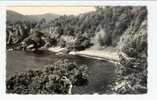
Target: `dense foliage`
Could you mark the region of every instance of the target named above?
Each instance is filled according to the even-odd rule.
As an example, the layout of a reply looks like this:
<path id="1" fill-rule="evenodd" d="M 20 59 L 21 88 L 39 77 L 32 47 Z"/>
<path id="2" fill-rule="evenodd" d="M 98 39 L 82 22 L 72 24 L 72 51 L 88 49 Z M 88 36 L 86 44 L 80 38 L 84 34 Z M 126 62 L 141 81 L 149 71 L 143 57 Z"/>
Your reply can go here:
<path id="1" fill-rule="evenodd" d="M 113 88 L 114 92 L 119 93 L 125 94 L 132 93 L 132 94 L 137 93 L 146 93 L 147 91 L 147 9 L 144 7 L 140 7 L 142 8 L 138 8 L 135 13 L 135 17 L 132 17 L 132 19 L 131 23 L 129 27 L 121 38 L 121 40 L 119 43 L 119 48 L 121 53 L 119 54 L 121 66 L 118 66 L 116 70 L 117 74 L 117 78 L 115 81 L 114 85 L 115 87 Z"/>
<path id="2" fill-rule="evenodd" d="M 83 50 L 93 45 L 102 46 L 100 47 L 107 46 L 117 46 L 121 36 L 122 36 L 127 29 L 131 23 L 133 17 L 137 17 L 136 13 L 139 13 L 138 7 L 133 7 L 129 6 L 123 7 L 118 6 L 112 7 L 107 6 L 105 7 L 95 7 L 96 9 L 95 11 L 86 13 L 85 14 L 81 14 L 77 16 L 68 16 L 64 15 L 57 18 L 53 20 L 46 25 L 42 23 L 42 19 L 40 23 L 36 23 L 35 28 L 40 26 L 44 26 L 42 28 L 38 28 L 41 30 L 39 31 L 44 30 L 43 28 L 52 30 L 48 32 L 50 33 L 49 39 L 45 39 L 44 41 L 47 40 L 51 46 L 58 46 L 65 47 L 69 48 L 73 50 Z M 9 37 L 9 31 L 7 34 L 8 34 Z M 20 29 L 16 29 L 14 30 L 18 30 Z M 50 41 L 51 39 L 52 41 L 51 43 Z M 12 26 L 16 26 L 16 23 L 15 25 Z M 34 30 L 34 27 L 30 27 L 33 28 Z M 18 36 L 14 36 L 17 37 L 18 39 Z M 17 25 L 20 26 L 22 25 Z M 10 32 L 13 33 L 15 32 Z"/>
<path id="3" fill-rule="evenodd" d="M 51 65 L 44 66 L 43 70 L 30 70 L 26 72 L 23 72 L 16 74 L 9 79 L 8 79 L 6 83 L 7 89 L 7 93 L 27 94 L 69 94 L 71 93 L 71 89 L 73 85 L 79 86 L 86 85 L 88 81 L 87 78 L 87 67 L 83 65 L 78 65 L 74 62 L 70 62 L 70 61 L 66 59 L 64 60 L 62 59 Z"/>
<path id="4" fill-rule="evenodd" d="M 22 28 L 23 31 L 17 27 L 15 30 L 16 32 L 24 35 L 18 35 L 14 34 L 13 28 L 7 30 L 7 46 L 8 48 L 14 45 L 22 44 L 22 42 L 26 43 L 25 41 L 25 37 L 34 41 L 37 40 L 46 42 L 41 45 L 42 43 L 37 42 L 33 42 L 34 46 L 33 47 L 39 48 L 45 46 L 45 47 L 54 46 L 58 46 L 66 48 L 70 50 L 83 50 L 88 48 L 92 46 L 101 47 L 114 47 L 120 51 L 119 55 L 120 61 L 119 60 L 120 65 L 116 68 L 115 72 L 117 73 L 117 77 L 115 81 L 111 86 L 113 92 L 122 94 L 133 93 L 147 93 L 147 11 L 146 7 L 142 6 L 122 6 L 124 7 L 117 6 L 111 7 L 113 6 L 108 6 L 104 7 L 96 7 L 96 11 L 90 12 L 76 16 L 61 16 L 53 20 L 48 26 L 51 30 L 50 35 L 46 36 L 44 39 L 40 37 L 33 39 L 29 38 L 33 36 L 28 35 L 32 27 L 41 26 L 41 24 L 37 25 L 31 24 L 27 24 L 26 27 L 32 25 L 31 28 L 26 29 Z M 72 79 L 69 76 L 68 79 Z M 72 83 L 76 83 L 73 80 Z M 26 44 L 27 45 L 30 43 Z"/>
<path id="5" fill-rule="evenodd" d="M 127 30 L 131 23 L 133 17 L 138 17 L 136 13 L 140 13 L 141 11 L 140 7 L 130 7 L 132 6 L 120 7 L 121 6 L 112 7 L 106 6 L 108 7 L 96 7 L 96 11 L 91 12 L 84 14 L 83 14 L 76 16 L 62 16 L 56 19 L 52 22 L 53 29 L 56 30 L 52 33 L 55 34 L 59 37 L 64 36 L 71 36 L 77 40 L 71 42 L 80 42 L 76 39 L 78 38 L 81 36 L 84 38 L 88 38 L 81 41 L 81 42 L 78 46 L 83 45 L 82 42 L 89 40 L 89 42 L 86 46 L 87 49 L 88 45 L 90 43 L 96 46 L 97 44 L 101 46 L 114 46 L 114 47 L 118 45 L 117 43 L 119 42 L 121 37 L 126 30 Z M 61 38 L 57 38 L 57 40 L 59 39 L 63 39 Z"/>
<path id="6" fill-rule="evenodd" d="M 7 46 L 7 49 L 20 50 L 37 49 L 42 47 L 45 48 L 52 46 L 56 41 L 52 39 L 51 38 L 49 34 L 47 34 L 40 32 L 40 30 L 45 24 L 46 22 L 43 18 L 41 21 L 37 23 L 38 22 L 19 22 L 21 21 L 14 23 L 9 23 L 8 21 L 7 26 L 6 32 L 7 34 L 6 42 Z"/>

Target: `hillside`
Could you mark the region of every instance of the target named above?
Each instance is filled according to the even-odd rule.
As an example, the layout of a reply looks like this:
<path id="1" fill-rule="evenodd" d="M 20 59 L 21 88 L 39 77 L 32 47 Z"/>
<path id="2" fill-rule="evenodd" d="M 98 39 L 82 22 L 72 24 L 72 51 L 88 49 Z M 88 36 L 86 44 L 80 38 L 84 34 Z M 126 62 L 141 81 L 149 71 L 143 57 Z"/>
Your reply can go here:
<path id="1" fill-rule="evenodd" d="M 30 34 L 27 33 L 31 33 L 31 29 L 42 26 L 40 22 L 32 26 L 32 22 L 27 23 L 26 26 L 31 26 L 26 32 L 25 28 L 21 28 L 17 27 L 16 29 L 17 33 L 21 31 L 20 35 L 15 33 L 15 36 L 9 36 L 14 33 L 13 29 L 7 30 L 7 48 L 11 48 L 15 50 L 31 50 L 37 50 L 41 48 L 57 47 L 66 48 L 67 52 L 74 51 L 81 51 L 90 49 L 94 48 L 94 50 L 100 51 L 104 54 L 106 48 L 114 48 L 115 51 L 118 51 L 118 56 L 119 60 L 118 61 L 117 68 L 115 68 L 115 72 L 118 76 L 110 87 L 112 88 L 112 92 L 122 94 L 132 94 L 147 93 L 147 55 L 148 57 L 147 50 L 147 8 L 144 6 L 113 6 L 115 7 L 109 6 L 104 7 L 95 7 L 96 11 L 78 15 L 79 16 L 60 16 L 56 18 L 48 24 L 49 26 L 45 27 L 49 30 L 49 35 L 44 36 L 40 30 L 34 31 Z M 15 16 L 7 19 L 7 21 L 16 19 L 16 14 L 18 15 L 17 19 L 26 20 L 28 17 L 15 13 L 6 15 L 8 16 Z M 17 26 L 26 27 L 18 23 Z M 29 42 L 29 40 L 33 40 L 33 43 Z M 41 16 L 35 18 L 41 18 Z M 48 19 L 50 17 L 45 17 Z M 25 32 L 27 35 L 25 37 Z M 31 18 L 34 18 L 32 15 Z M 30 20 L 36 20 L 32 19 Z"/>
<path id="2" fill-rule="evenodd" d="M 37 22 L 41 21 L 43 18 L 47 21 L 45 22 L 51 22 L 49 21 L 53 20 L 59 16 L 59 15 L 54 14 L 50 14 L 46 13 L 48 14 L 34 15 L 23 15 L 14 11 L 8 10 L 7 11 L 7 21 L 9 21 L 13 23 L 17 22 L 18 21 L 24 21 Z"/>
<path id="3" fill-rule="evenodd" d="M 28 21 L 28 18 L 21 14 L 10 10 L 7 10 L 7 21 L 12 22 L 10 23 L 14 23 L 18 21 Z"/>
<path id="4" fill-rule="evenodd" d="M 50 22 L 59 16 L 60 15 L 52 14 L 46 13 L 48 14 L 36 15 L 26 15 L 26 16 L 29 20 L 39 22 L 41 20 L 43 19 L 41 18 L 45 18 L 46 20 L 46 22 Z"/>
<path id="5" fill-rule="evenodd" d="M 130 29 L 134 31 L 138 30 L 138 29 L 140 25 L 143 21 L 146 21 L 146 11 L 145 7 L 129 7 L 131 6 L 121 7 L 117 6 L 115 7 L 95 8 L 98 9 L 94 12 L 90 12 L 85 14 L 83 14 L 76 16 L 61 16 L 56 19 L 52 22 L 52 25 L 53 39 L 57 41 L 57 45 L 62 47 L 66 47 L 70 49 L 77 50 L 83 50 L 93 46 L 96 48 L 115 47 L 119 47 L 122 36 L 127 33 Z"/>
<path id="6" fill-rule="evenodd" d="M 95 12 L 91 12 L 77 16 L 62 16 L 54 20 L 53 25 L 53 38 L 56 42 L 57 41 L 55 45 L 62 47 L 68 48 L 70 50 L 75 51 L 86 50 L 89 48 L 95 48 L 95 50 L 100 50 L 104 48 L 104 52 L 105 52 L 105 48 L 110 47 L 117 49 L 118 53 L 119 61 L 115 70 L 117 77 L 113 83 L 110 87 L 112 88 L 112 92 L 122 94 L 133 94 L 146 93 L 147 91 L 147 8 L 143 6 L 134 6 L 136 7 L 128 6 L 122 7 L 118 6 L 112 7 L 106 6 L 108 7 L 96 7 L 97 10 Z M 86 53 L 87 54 L 90 52 Z"/>

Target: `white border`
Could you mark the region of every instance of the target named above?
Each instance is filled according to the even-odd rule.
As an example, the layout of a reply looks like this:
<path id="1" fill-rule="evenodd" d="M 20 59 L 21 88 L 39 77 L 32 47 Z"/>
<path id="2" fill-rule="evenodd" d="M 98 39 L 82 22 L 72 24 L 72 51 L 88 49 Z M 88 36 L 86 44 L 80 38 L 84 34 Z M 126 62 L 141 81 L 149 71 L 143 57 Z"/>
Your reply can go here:
<path id="1" fill-rule="evenodd" d="M 96 100 L 102 99 L 111 100 L 109 99 L 130 100 L 144 100 L 151 99 L 149 100 L 153 100 L 157 99 L 155 98 L 157 94 L 156 92 L 157 82 L 155 77 L 157 76 L 157 61 L 155 58 L 157 54 L 156 52 L 157 50 L 157 45 L 156 47 L 157 41 L 157 2 L 149 1 L 0 1 L 0 47 L 1 48 L 0 51 L 0 99 L 17 99 L 21 100 L 26 99 L 26 100 L 31 99 L 40 99 L 38 100 L 47 99 L 73 99 L 94 99 L 92 100 L 98 99 Z M 6 63 L 5 48 L 5 18 L 6 14 L 5 9 L 6 6 L 14 6 L 17 5 L 32 5 L 49 6 L 51 5 L 56 6 L 54 5 L 63 6 L 83 6 L 102 5 L 106 6 L 104 5 L 118 6 L 116 5 L 126 6 L 130 5 L 131 6 L 135 6 L 142 5 L 140 6 L 146 5 L 148 9 L 148 56 L 149 54 L 148 61 L 148 93 L 144 95 L 93 95 L 89 96 L 82 95 L 84 96 L 77 95 L 67 96 L 69 95 L 64 96 L 52 95 L 39 95 L 35 96 L 31 95 L 24 96 L 20 95 L 7 95 L 5 92 L 5 67 Z"/>

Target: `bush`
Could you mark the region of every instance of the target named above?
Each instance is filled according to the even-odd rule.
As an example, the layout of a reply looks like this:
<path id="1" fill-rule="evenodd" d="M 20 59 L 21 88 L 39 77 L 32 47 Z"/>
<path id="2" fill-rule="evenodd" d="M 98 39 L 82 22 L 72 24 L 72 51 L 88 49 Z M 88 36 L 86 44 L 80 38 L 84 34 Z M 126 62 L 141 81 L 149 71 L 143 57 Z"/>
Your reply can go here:
<path id="1" fill-rule="evenodd" d="M 84 50 L 92 45 L 90 42 L 90 39 L 83 36 L 78 36 L 78 37 L 75 42 L 71 45 L 70 44 L 68 48 L 72 48 L 70 49 L 81 51 L 79 50 Z"/>
<path id="2" fill-rule="evenodd" d="M 146 93 L 147 91 L 147 16 L 146 12 L 147 12 L 146 8 L 142 7 L 138 10 L 141 10 L 141 12 L 136 15 L 135 20 L 132 20 L 132 22 L 128 29 L 125 33 L 121 38 L 120 45 L 120 52 L 123 52 L 119 54 L 121 67 L 120 65 L 116 71 L 117 75 L 117 79 L 113 82 L 113 88 L 112 88 L 115 93 L 126 94 L 137 94 Z"/>
<path id="3" fill-rule="evenodd" d="M 54 65 L 49 65 L 45 66 L 43 70 L 30 70 L 26 72 L 22 72 L 15 75 L 8 79 L 6 83 L 6 87 L 7 93 L 28 94 L 69 94 L 71 91 L 72 86 L 74 85 L 79 86 L 88 84 L 87 83 L 87 67 L 83 65 L 81 66 L 80 66 L 75 63 L 65 59 L 66 60 L 60 60 L 53 64 Z"/>

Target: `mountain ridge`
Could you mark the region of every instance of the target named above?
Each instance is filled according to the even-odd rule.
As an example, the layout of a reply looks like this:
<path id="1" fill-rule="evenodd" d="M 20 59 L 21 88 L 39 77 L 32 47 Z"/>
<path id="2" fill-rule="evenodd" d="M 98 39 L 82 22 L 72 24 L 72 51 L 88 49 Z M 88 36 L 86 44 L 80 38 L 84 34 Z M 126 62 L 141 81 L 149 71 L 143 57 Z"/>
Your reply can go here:
<path id="1" fill-rule="evenodd" d="M 45 18 L 46 20 L 46 22 L 50 22 L 50 21 L 55 19 L 56 18 L 60 16 L 56 14 L 53 14 L 49 13 L 34 15 L 24 15 L 20 13 L 10 10 L 7 10 L 7 21 L 8 21 L 12 23 L 16 23 L 18 21 L 26 21 L 37 22 L 41 21 L 41 19 Z"/>

